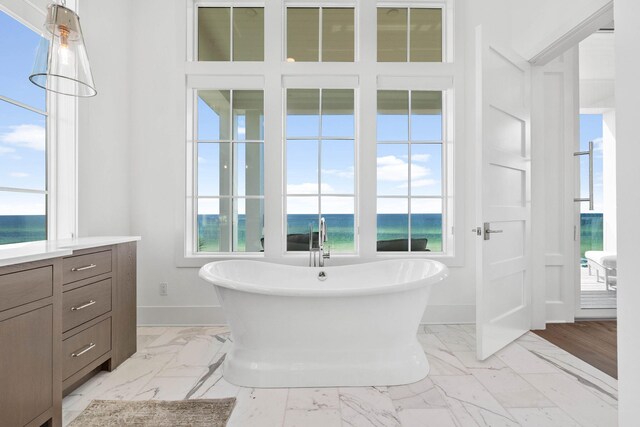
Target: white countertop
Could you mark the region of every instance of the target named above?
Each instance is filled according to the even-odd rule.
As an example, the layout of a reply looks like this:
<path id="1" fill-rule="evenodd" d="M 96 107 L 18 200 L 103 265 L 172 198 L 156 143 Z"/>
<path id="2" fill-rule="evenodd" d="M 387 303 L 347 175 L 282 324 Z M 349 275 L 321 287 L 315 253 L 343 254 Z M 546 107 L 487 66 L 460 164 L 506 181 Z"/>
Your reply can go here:
<path id="1" fill-rule="evenodd" d="M 71 239 L 51 240 L 0 245 L 0 267 L 10 265 L 71 255 L 76 250 L 105 246 L 141 240 L 141 236 L 102 236 L 98 237 L 84 237 Z"/>

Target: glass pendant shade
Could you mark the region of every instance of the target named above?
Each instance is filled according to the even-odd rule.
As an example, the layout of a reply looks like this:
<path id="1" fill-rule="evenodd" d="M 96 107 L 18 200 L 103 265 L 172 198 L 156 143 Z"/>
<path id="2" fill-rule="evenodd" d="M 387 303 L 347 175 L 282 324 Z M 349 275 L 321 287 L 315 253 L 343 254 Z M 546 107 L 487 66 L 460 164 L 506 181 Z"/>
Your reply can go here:
<path id="1" fill-rule="evenodd" d="M 62 5 L 56 4 L 50 4 L 48 10 L 45 26 L 45 36 L 40 43 L 32 73 L 29 78 L 36 85 L 50 91 L 62 94 L 80 97 L 90 97 L 97 94 L 91 71 L 78 16 L 75 12 Z"/>

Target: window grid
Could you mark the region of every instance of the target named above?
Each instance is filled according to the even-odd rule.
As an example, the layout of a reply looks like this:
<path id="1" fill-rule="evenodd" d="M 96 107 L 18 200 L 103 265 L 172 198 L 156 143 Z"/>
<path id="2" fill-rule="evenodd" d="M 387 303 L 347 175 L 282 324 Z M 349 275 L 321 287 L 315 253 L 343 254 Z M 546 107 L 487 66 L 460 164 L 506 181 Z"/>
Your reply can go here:
<path id="1" fill-rule="evenodd" d="M 264 140 L 239 140 L 236 138 L 234 125 L 234 95 L 237 90 L 229 89 L 230 98 L 228 123 L 229 125 L 229 139 L 199 139 L 199 121 L 198 94 L 199 90 L 195 89 L 194 104 L 194 163 L 194 177 L 193 181 L 195 205 L 193 211 L 193 248 L 194 253 L 208 253 L 205 251 L 200 251 L 199 224 L 198 220 L 200 200 L 227 200 L 230 202 L 231 224 L 228 228 L 227 233 L 227 237 L 231 243 L 230 251 L 217 251 L 214 253 L 236 253 L 235 240 L 237 225 L 236 217 L 234 214 L 234 208 L 236 202 L 242 200 L 262 200 L 264 204 L 264 195 L 236 195 L 235 166 L 235 149 L 238 144 L 264 144 Z M 198 186 L 199 182 L 199 163 L 198 161 L 200 144 L 229 144 L 229 173 L 230 177 L 228 184 L 227 195 L 200 195 Z M 219 204 L 219 217 L 222 213 Z M 218 90 L 209 88 L 200 90 Z M 263 99 L 263 113 L 264 111 L 264 97 Z"/>
<path id="2" fill-rule="evenodd" d="M 285 143 L 291 140 L 304 141 L 318 141 L 317 162 L 317 194 L 301 193 L 288 193 L 287 182 L 287 170 L 286 161 L 284 162 L 283 173 L 286 192 L 286 201 L 290 197 L 318 198 L 318 224 L 323 215 L 322 204 L 323 197 L 349 197 L 353 199 L 354 219 L 354 253 L 358 252 L 358 221 L 356 197 L 355 191 L 357 171 L 355 159 L 357 155 L 357 150 L 355 133 L 353 137 L 324 137 L 322 132 L 323 126 L 323 92 L 327 89 L 319 88 L 318 130 L 318 137 L 305 137 L 289 136 L 287 128 L 288 120 L 285 120 L 284 135 L 284 139 Z M 332 193 L 326 194 L 322 192 L 322 141 L 352 141 L 354 148 L 354 193 Z M 286 234 L 288 234 L 288 226 L 287 219 L 289 214 L 288 209 L 288 203 L 285 203 L 285 211 L 283 216 L 284 220 L 285 238 L 284 244 L 285 252 L 290 252 L 287 248 Z M 354 89 L 354 96 L 353 114 L 354 120 L 354 132 L 355 132 L 356 108 L 356 94 Z M 285 102 L 284 111 L 285 117 L 288 116 L 288 106 Z M 283 151 L 286 159 L 287 154 L 286 143 Z M 289 88 L 285 91 L 297 89 Z"/>
<path id="3" fill-rule="evenodd" d="M 400 199 L 407 200 L 408 216 L 407 220 L 408 232 L 408 245 L 407 252 L 413 252 L 411 243 L 413 238 L 412 233 L 412 199 L 435 199 L 441 201 L 442 213 L 441 231 L 442 235 L 442 246 L 439 252 L 446 253 L 446 247 L 445 230 L 446 206 L 444 199 L 445 182 L 442 178 L 445 174 L 445 156 L 443 151 L 440 161 L 441 165 L 440 196 L 434 196 L 422 195 L 416 196 L 412 195 L 412 145 L 439 145 L 444 148 L 443 144 L 445 128 L 444 124 L 445 116 L 444 95 L 442 98 L 441 119 L 442 137 L 441 141 L 415 140 L 412 139 L 412 94 L 418 90 L 408 90 L 408 141 L 402 141 L 398 140 L 390 141 L 378 141 L 378 144 L 386 144 L 407 145 L 408 162 L 408 187 L 407 195 L 377 195 L 377 199 Z"/>

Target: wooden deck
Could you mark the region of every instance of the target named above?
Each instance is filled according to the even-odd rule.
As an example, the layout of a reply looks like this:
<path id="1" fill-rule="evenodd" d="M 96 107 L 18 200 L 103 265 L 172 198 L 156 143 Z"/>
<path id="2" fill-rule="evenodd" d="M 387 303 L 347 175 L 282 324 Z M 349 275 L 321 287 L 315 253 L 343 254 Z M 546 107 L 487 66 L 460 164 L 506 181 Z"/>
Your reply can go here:
<path id="1" fill-rule="evenodd" d="M 617 321 L 581 321 L 571 324 L 548 324 L 546 330 L 537 330 L 533 332 L 545 339 L 609 375 L 617 380 Z"/>

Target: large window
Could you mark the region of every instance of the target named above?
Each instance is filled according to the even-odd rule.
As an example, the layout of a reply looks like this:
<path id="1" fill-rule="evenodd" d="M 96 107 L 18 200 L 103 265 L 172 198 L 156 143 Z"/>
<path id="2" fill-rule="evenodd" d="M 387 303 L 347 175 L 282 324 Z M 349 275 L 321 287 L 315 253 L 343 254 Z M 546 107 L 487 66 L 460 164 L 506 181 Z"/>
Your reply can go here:
<path id="1" fill-rule="evenodd" d="M 286 173 L 287 251 L 308 250 L 310 225 L 316 232 L 320 216 L 324 216 L 331 233 L 331 249 L 338 253 L 352 253 L 356 250 L 355 227 L 355 144 L 354 89 L 288 89 L 286 99 Z"/>
<path id="2" fill-rule="evenodd" d="M 378 196 L 377 219 L 377 251 L 442 251 L 443 217 L 442 143 L 443 139 L 442 91 L 404 91 L 382 90 L 378 92 L 377 109 L 377 192 Z"/>
<path id="3" fill-rule="evenodd" d="M 264 121 L 263 94 L 262 90 L 198 90 L 197 94 L 196 171 L 197 194 L 196 203 L 197 227 L 196 252 L 259 252 L 263 250 L 264 195 L 263 174 L 264 140 L 263 125 Z"/>
<path id="4" fill-rule="evenodd" d="M 388 8 L 378 8 L 377 45 L 377 57 L 379 62 L 442 62 L 443 43 L 442 8 Z"/>
<path id="5" fill-rule="evenodd" d="M 47 143 L 46 130 L 47 122 L 46 93 L 29 82 L 28 77 L 31 71 L 37 47 L 41 40 L 39 35 L 0 10 L 0 244 L 43 240 L 47 238 Z"/>
<path id="6" fill-rule="evenodd" d="M 264 9 L 256 7 L 200 7 L 198 13 L 198 61 L 264 61 Z"/>

